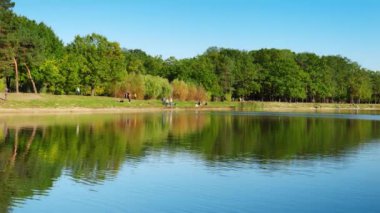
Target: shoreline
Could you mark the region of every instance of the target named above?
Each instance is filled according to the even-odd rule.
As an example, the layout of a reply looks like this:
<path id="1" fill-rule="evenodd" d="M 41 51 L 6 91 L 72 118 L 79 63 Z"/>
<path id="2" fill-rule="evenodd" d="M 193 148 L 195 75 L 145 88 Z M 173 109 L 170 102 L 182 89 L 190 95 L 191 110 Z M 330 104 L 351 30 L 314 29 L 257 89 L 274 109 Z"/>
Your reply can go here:
<path id="1" fill-rule="evenodd" d="M 282 107 L 276 106 L 270 106 L 254 109 L 239 109 L 239 107 L 226 106 L 216 107 L 175 107 L 171 108 L 167 107 L 103 107 L 99 108 L 83 107 L 64 107 L 60 108 L 40 107 L 32 108 L 34 107 L 18 108 L 0 108 L 0 115 L 18 115 L 22 114 L 26 115 L 51 114 L 98 114 L 121 113 L 139 113 L 154 112 L 177 111 L 240 111 L 263 112 L 307 112 L 311 113 L 315 112 L 317 113 L 322 112 L 331 113 L 335 112 L 338 113 L 357 112 L 361 112 L 365 111 L 370 112 L 380 111 L 379 108 L 364 107 L 366 108 L 348 107 L 335 108 L 333 107 L 324 107 L 318 108 L 312 107 L 298 106 L 296 105 L 292 107 L 286 106 Z"/>
<path id="2" fill-rule="evenodd" d="M 4 115 L 8 114 L 12 115 L 19 114 L 85 114 L 102 113 L 106 114 L 111 113 L 138 113 L 153 112 L 176 111 L 233 111 L 234 109 L 230 107 L 208 107 L 210 108 L 204 107 L 195 108 L 187 107 L 170 108 L 158 107 L 143 107 L 139 108 L 135 107 L 124 107 L 126 108 L 121 107 L 113 108 L 109 107 L 99 108 L 74 107 L 68 107 L 66 108 L 13 108 L 15 109 L 7 108 L 0 108 L 0 115 Z"/>
<path id="3" fill-rule="evenodd" d="M 241 111 L 264 112 L 284 112 L 335 113 L 375 112 L 380 110 L 380 104 L 359 104 L 337 103 L 306 103 L 300 102 L 296 103 L 282 102 L 264 102 L 258 101 L 236 102 L 207 102 L 209 104 L 196 107 L 196 102 L 192 101 L 180 101 L 176 100 L 174 107 L 165 107 L 160 100 L 134 100 L 131 102 L 120 102 L 119 98 L 96 96 L 92 97 L 88 96 L 60 95 L 19 93 L 21 94 L 10 94 L 7 101 L 0 101 L 0 115 L 4 115 L 31 114 L 35 115 L 42 114 L 88 114 L 101 113 L 105 114 L 114 113 L 130 113 L 149 112 L 172 111 Z"/>

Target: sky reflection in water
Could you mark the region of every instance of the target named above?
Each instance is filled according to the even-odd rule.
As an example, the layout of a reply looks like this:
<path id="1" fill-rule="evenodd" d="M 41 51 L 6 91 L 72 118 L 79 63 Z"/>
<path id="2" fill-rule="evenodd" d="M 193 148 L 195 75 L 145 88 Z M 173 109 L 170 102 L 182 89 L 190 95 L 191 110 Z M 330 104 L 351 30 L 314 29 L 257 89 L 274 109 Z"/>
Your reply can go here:
<path id="1" fill-rule="evenodd" d="M 367 212 L 380 211 L 380 185 L 378 163 L 380 159 L 380 123 L 377 115 L 292 114 L 288 113 L 252 113 L 165 112 L 153 113 L 109 115 L 84 115 L 42 116 L 2 118 L 0 124 L 3 130 L 0 134 L 0 211 L 12 210 L 16 212 L 44 212 L 52 210 L 56 212 L 81 212 L 85 211 L 100 212 L 110 211 L 115 212 L 196 212 L 250 212 L 254 210 L 259 212 L 308 211 Z"/>

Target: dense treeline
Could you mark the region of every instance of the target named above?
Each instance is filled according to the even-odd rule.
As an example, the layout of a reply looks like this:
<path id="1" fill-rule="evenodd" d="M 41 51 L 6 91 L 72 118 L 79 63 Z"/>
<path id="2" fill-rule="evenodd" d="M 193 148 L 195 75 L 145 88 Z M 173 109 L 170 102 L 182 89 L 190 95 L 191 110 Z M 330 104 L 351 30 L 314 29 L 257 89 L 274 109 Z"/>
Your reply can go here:
<path id="1" fill-rule="evenodd" d="M 127 91 L 138 94 L 138 98 L 158 98 L 171 95 L 184 100 L 197 99 L 202 95 L 202 99 L 227 100 L 241 98 L 249 100 L 275 101 L 342 102 L 358 103 L 363 102 L 380 103 L 380 73 L 365 69 L 356 63 L 344 57 L 338 56 L 321 56 L 311 53 L 295 53 L 289 50 L 269 49 L 264 49 L 252 51 L 245 51 L 212 47 L 196 57 L 179 60 L 173 57 L 164 60 L 160 57 L 153 57 L 140 50 L 134 50 L 122 49 L 118 43 L 109 41 L 104 36 L 93 34 L 81 37 L 77 36 L 72 43 L 65 46 L 49 27 L 45 25 L 14 14 L 12 10 L 14 4 L 9 0 L 0 0 L 0 75 L 3 79 L 6 87 L 15 92 L 45 92 L 57 94 L 73 94 L 78 87 L 84 95 L 119 95 Z M 134 74 L 141 84 L 135 82 L 129 83 Z M 188 87 L 180 87 L 178 91 L 178 82 L 183 82 Z M 165 89 L 159 95 L 155 88 Z M 170 84 L 168 89 L 165 78 Z"/>

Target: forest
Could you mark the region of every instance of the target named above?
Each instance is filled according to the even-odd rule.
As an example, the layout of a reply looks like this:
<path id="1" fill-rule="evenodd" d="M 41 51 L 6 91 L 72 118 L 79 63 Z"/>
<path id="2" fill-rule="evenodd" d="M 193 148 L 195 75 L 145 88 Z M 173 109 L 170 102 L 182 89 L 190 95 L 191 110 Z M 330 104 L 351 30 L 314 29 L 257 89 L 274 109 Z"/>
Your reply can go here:
<path id="1" fill-rule="evenodd" d="M 76 36 L 71 43 L 64 44 L 49 26 L 16 14 L 12 11 L 15 5 L 11 0 L 0 0 L 0 78 L 1 89 L 16 93 L 23 92 L 60 94 L 74 94 L 79 87 L 82 95 L 121 96 L 126 92 L 134 93 L 140 99 L 154 99 L 172 96 L 176 99 L 185 100 L 242 100 L 299 102 L 380 103 L 380 72 L 368 70 L 350 59 L 338 55 L 322 56 L 312 53 L 298 53 L 285 49 L 263 49 L 250 51 L 213 47 L 208 48 L 205 52 L 192 58 L 178 59 L 172 57 L 165 59 L 160 56 L 152 56 L 139 49 L 128 49 L 121 47 L 119 43 L 109 40 L 104 36 L 95 33 L 84 36 Z"/>

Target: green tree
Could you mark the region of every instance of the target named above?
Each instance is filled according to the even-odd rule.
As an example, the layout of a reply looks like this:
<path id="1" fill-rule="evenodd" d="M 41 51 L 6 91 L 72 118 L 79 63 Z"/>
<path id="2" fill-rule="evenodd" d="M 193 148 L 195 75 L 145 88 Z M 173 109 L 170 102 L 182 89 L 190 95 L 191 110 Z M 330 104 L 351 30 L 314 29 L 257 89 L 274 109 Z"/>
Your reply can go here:
<path id="1" fill-rule="evenodd" d="M 41 89 L 44 93 L 45 91 L 47 92 L 55 94 L 64 94 L 66 89 L 71 88 L 68 84 L 66 88 L 65 81 L 65 76 L 70 72 L 64 73 L 61 72 L 64 71 L 60 69 L 60 64 L 64 60 L 59 60 L 51 59 L 49 60 L 45 60 L 39 67 L 39 69 L 35 76 L 37 78 L 41 81 L 42 81 L 40 90 Z M 69 81 L 71 84 L 76 82 L 75 79 L 70 79 Z"/>
<path id="2" fill-rule="evenodd" d="M 261 65 L 263 69 L 261 73 L 260 79 L 262 83 L 263 92 L 266 99 L 273 100 L 277 99 L 279 100 L 284 99 L 288 101 L 306 99 L 306 83 L 308 78 L 308 74 L 301 69 L 298 65 L 295 60 L 295 54 L 288 50 L 264 49 L 253 53 L 254 54 L 255 62 Z"/>
<path id="3" fill-rule="evenodd" d="M 26 72 L 22 72 L 27 74 L 25 78 L 23 74 L 22 77 L 23 84 L 26 87 L 28 79 L 31 82 L 34 93 L 37 93 L 37 89 L 31 73 L 31 69 L 39 66 L 43 62 L 44 58 L 43 51 L 44 47 L 42 43 L 43 39 L 39 36 L 38 31 L 38 26 L 37 22 L 31 21 L 24 17 L 18 17 L 16 36 L 18 41 L 18 45 L 15 45 L 16 51 L 16 58 L 19 62 L 19 63 Z"/>
<path id="4" fill-rule="evenodd" d="M 369 70 L 371 79 L 372 87 L 372 101 L 375 103 L 379 103 L 380 101 L 380 73 L 379 71 L 375 72 L 374 71 L 370 71 Z"/>
<path id="5" fill-rule="evenodd" d="M 253 59 L 250 54 L 246 52 L 242 52 L 238 59 L 236 63 L 235 77 L 235 81 L 233 86 L 236 98 L 237 97 L 242 97 L 246 99 L 250 97 L 253 97 L 259 93 L 261 89 L 261 86 L 259 82 L 259 72 L 260 72 L 262 68 L 259 64 L 255 64 L 253 63 Z"/>
<path id="6" fill-rule="evenodd" d="M 84 37 L 76 36 L 74 42 L 69 45 L 68 48 L 69 53 L 82 58 L 83 63 L 79 72 L 79 75 L 82 80 L 82 86 L 89 88 L 91 96 L 95 95 L 95 88 L 103 91 L 102 93 L 113 84 L 121 80 L 126 73 L 125 70 L 125 59 L 119 44 L 115 42 L 110 42 L 103 36 L 96 34 L 92 34 Z"/>
<path id="7" fill-rule="evenodd" d="M 0 10 L 11 10 L 15 5 L 15 3 L 10 0 L 0 0 Z"/>
<path id="8" fill-rule="evenodd" d="M 8 29 L 10 29 L 2 43 L 3 58 L 9 65 L 12 60 L 15 71 L 14 73 L 6 70 L 3 74 L 6 78 L 8 87 L 10 87 L 10 78 L 14 78 L 15 85 L 14 86 L 17 93 L 20 86 L 25 92 L 30 86 L 36 94 L 37 92 L 37 86 L 33 77 L 31 76 L 39 76 L 39 66 L 46 60 L 51 58 L 63 49 L 63 44 L 55 35 L 53 31 L 43 23 L 37 23 L 24 17 L 13 15 L 11 14 Z"/>
<path id="9" fill-rule="evenodd" d="M 332 80 L 332 74 L 329 69 L 321 58 L 315 54 L 311 53 L 301 53 L 296 55 L 296 60 L 301 69 L 308 74 L 307 85 L 307 96 L 309 101 L 313 102 L 318 101 L 320 102 L 332 97 L 333 89 Z"/>
<path id="10" fill-rule="evenodd" d="M 347 95 L 351 103 L 355 102 L 359 103 L 363 100 L 367 101 L 371 99 L 372 93 L 372 87 L 370 78 L 368 73 L 361 69 L 360 68 L 357 64 L 353 64 L 352 66 L 352 70 L 348 73 L 347 91 Z"/>
<path id="11" fill-rule="evenodd" d="M 340 56 L 324 56 L 326 57 L 322 57 L 322 59 L 328 68 L 327 68 L 332 75 L 333 76 L 332 80 L 333 86 L 333 98 L 335 101 L 342 102 L 346 101 L 350 98 L 347 96 L 348 82 L 348 74 L 353 67 L 349 64 L 352 63 L 346 58 L 344 58 Z"/>
<path id="12" fill-rule="evenodd" d="M 164 62 L 160 56 L 156 56 L 154 57 L 149 55 L 143 51 L 138 49 L 130 50 L 128 50 L 124 49 L 123 52 L 125 56 L 125 57 L 127 72 L 132 73 L 144 74 L 148 74 L 156 76 L 163 76 L 162 73 L 162 69 L 164 65 Z"/>
<path id="13" fill-rule="evenodd" d="M 8 89 L 11 85 L 11 76 L 10 78 L 12 68 L 14 68 L 15 82 L 17 91 L 18 93 L 18 69 L 17 62 L 15 59 L 16 51 L 14 45 L 17 41 L 15 38 L 16 25 L 15 22 L 15 15 L 12 11 L 13 5 L 15 4 L 8 0 L 1 0 L 0 3 L 0 69 L 2 76 L 6 78 L 6 82 Z"/>

